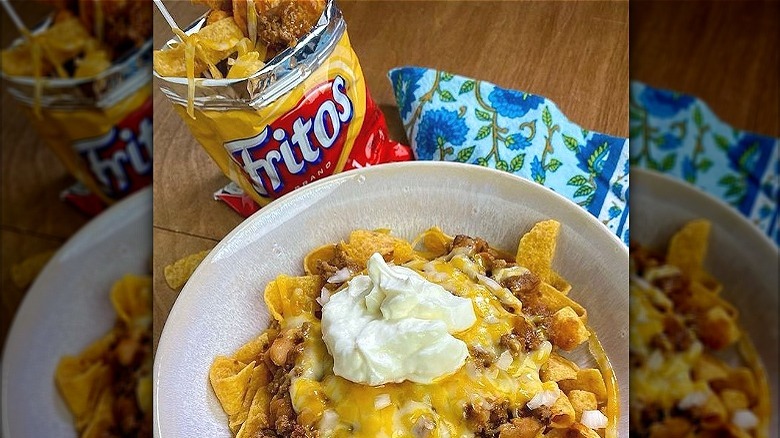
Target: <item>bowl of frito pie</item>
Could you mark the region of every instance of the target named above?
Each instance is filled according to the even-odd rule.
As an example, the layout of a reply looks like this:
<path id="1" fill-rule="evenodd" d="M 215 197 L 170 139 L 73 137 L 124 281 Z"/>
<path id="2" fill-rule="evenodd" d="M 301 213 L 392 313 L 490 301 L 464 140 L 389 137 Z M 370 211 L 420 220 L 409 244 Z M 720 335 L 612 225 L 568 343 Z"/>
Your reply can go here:
<path id="1" fill-rule="evenodd" d="M 411 160 L 410 148 L 389 140 L 384 116 L 370 96 L 357 56 L 352 48 L 341 11 L 333 0 L 276 0 L 212 1 L 196 0 L 192 2 L 209 6 L 208 12 L 184 29 L 172 29 L 175 36 L 154 53 L 154 72 L 160 87 L 195 138 L 225 175 L 261 207 L 289 192 L 326 176 L 355 168 L 387 162 Z"/>
<path id="2" fill-rule="evenodd" d="M 44 2 L 52 6 L 52 12 L 44 22 L 30 30 L 24 30 L 19 38 L 2 51 L 2 76 L 10 93 L 27 114 L 39 135 L 60 159 L 68 170 L 92 195 L 85 197 L 83 189 L 66 192 L 64 197 L 86 213 L 94 215 L 107 206 L 150 184 L 152 176 L 152 115 L 151 86 L 152 24 L 151 1 L 124 2 L 81 1 L 77 2 Z"/>
<path id="3" fill-rule="evenodd" d="M 160 436 L 256 437 L 369 437 L 392 436 L 433 437 L 473 436 L 510 437 L 615 437 L 628 435 L 628 249 L 615 235 L 580 207 L 538 184 L 492 169 L 456 163 L 412 162 L 375 166 L 328 177 L 289 194 L 258 211 L 229 234 L 206 257 L 183 288 L 163 328 L 154 364 L 155 431 Z"/>
<path id="4" fill-rule="evenodd" d="M 632 169 L 632 181 L 637 189 L 631 195 L 637 205 L 653 206 L 637 216 L 632 228 L 630 308 L 632 323 L 630 333 L 631 398 L 631 433 L 640 436 L 690 436 L 757 437 L 776 436 L 778 395 L 778 249 L 774 242 L 731 206 L 687 184 L 656 172 Z"/>

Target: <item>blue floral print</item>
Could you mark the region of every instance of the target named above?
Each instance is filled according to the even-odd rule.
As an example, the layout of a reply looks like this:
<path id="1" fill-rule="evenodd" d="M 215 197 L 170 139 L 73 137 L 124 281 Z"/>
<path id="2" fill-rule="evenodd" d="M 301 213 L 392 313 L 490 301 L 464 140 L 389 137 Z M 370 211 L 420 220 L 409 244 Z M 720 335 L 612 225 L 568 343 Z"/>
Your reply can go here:
<path id="1" fill-rule="evenodd" d="M 425 69 L 419 68 L 411 68 L 404 70 L 394 70 L 391 74 L 391 79 L 394 85 L 394 93 L 402 118 L 406 118 L 410 113 L 415 91 L 419 88 L 419 82 L 424 73 Z"/>
<path id="2" fill-rule="evenodd" d="M 681 145 L 681 140 L 677 137 L 671 134 L 667 133 L 662 136 L 660 141 L 658 144 L 658 148 L 662 150 L 673 150 L 679 148 Z"/>
<path id="3" fill-rule="evenodd" d="M 439 109 L 424 114 L 420 123 L 415 140 L 417 145 L 416 150 L 418 159 L 429 160 L 433 159 L 434 154 L 437 150 L 444 151 L 446 145 L 461 146 L 465 140 L 468 129 L 464 120 L 458 116 L 458 112 Z"/>
<path id="4" fill-rule="evenodd" d="M 568 120 L 554 103 L 541 96 L 502 88 L 490 83 L 437 70 L 414 67 L 393 69 L 389 74 L 406 131 L 416 158 L 423 160 L 444 160 L 487 166 L 512 173 L 550 188 L 578 204 L 596 217 L 628 245 L 628 221 L 628 141 L 624 139 L 585 130 Z"/>
<path id="5" fill-rule="evenodd" d="M 544 98 L 531 94 L 495 87 L 489 94 L 488 99 L 499 114 L 505 117 L 516 118 L 526 115 L 530 110 L 535 109 L 544 101 Z"/>
<path id="6" fill-rule="evenodd" d="M 519 133 L 517 134 L 513 134 L 507 137 L 506 147 L 514 151 L 526 149 L 527 147 L 531 146 L 531 142 L 529 138 L 524 136 L 524 135 Z"/>
<path id="7" fill-rule="evenodd" d="M 648 87 L 643 89 L 639 96 L 639 100 L 644 107 L 661 117 L 672 117 L 682 110 L 687 109 L 694 101 L 693 97 L 665 90 L 657 89 Z"/>
<path id="8" fill-rule="evenodd" d="M 538 156 L 534 156 L 533 160 L 531 164 L 531 176 L 534 181 L 539 182 L 544 182 L 546 179 L 546 172 Z"/>
<path id="9" fill-rule="evenodd" d="M 704 102 L 692 96 L 654 88 L 640 82 L 633 82 L 631 86 L 630 137 L 633 146 L 630 160 L 633 165 L 666 173 L 684 180 L 708 193 L 729 203 L 778 243 L 780 239 L 778 228 L 778 201 L 780 197 L 780 185 L 777 180 L 780 167 L 780 140 L 776 138 L 740 131 L 719 120 Z"/>

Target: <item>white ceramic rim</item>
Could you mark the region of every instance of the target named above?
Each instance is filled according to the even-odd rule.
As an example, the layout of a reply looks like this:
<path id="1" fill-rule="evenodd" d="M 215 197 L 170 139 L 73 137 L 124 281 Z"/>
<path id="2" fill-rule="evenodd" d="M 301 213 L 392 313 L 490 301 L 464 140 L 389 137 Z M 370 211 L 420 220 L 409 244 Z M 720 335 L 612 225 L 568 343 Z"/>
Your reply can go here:
<path id="1" fill-rule="evenodd" d="M 733 206 L 722 200 L 690 184 L 670 175 L 655 171 L 638 168 L 630 168 L 630 178 L 634 178 L 635 187 L 640 187 L 643 192 L 651 192 L 659 190 L 659 186 L 665 185 L 670 190 L 681 193 L 680 197 L 695 199 L 710 208 L 717 211 L 719 217 L 732 225 L 739 228 L 736 232 L 741 235 L 748 235 L 764 246 L 761 251 L 778 254 L 778 247 L 772 239 L 752 223 Z M 640 182 L 636 181 L 640 179 L 647 180 Z"/>

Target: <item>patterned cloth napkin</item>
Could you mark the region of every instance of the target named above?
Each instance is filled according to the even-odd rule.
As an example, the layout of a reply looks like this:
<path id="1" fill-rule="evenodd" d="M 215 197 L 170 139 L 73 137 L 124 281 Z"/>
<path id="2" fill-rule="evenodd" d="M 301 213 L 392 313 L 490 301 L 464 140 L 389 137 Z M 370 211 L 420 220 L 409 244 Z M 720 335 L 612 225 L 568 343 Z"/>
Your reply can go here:
<path id="1" fill-rule="evenodd" d="M 655 88 L 636 81 L 631 83 L 630 126 L 630 139 L 633 145 L 631 156 L 632 165 L 663 172 L 686 181 L 708 193 L 729 203 L 779 244 L 780 238 L 778 231 L 778 175 L 780 171 L 780 139 L 738 130 L 719 120 L 704 102 L 693 96 Z"/>
<path id="2" fill-rule="evenodd" d="M 628 140 L 586 130 L 567 119 L 553 102 L 541 96 L 502 88 L 490 83 L 428 68 L 404 67 L 389 71 L 389 75 L 408 138 L 417 159 L 463 162 L 496 168 L 539 183 L 561 194 L 584 208 L 628 244 L 628 175 L 629 163 Z"/>

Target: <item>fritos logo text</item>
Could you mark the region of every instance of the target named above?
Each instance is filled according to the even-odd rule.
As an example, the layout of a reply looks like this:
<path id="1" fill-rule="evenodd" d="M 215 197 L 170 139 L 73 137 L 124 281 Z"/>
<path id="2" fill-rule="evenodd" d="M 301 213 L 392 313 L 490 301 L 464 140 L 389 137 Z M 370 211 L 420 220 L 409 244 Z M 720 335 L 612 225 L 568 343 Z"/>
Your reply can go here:
<path id="1" fill-rule="evenodd" d="M 332 174 L 346 140 L 346 130 L 353 116 L 353 105 L 346 93 L 346 82 L 340 75 L 314 88 L 292 109 L 285 115 L 275 120 L 254 137 L 227 142 L 225 147 L 231 155 L 232 159 L 243 168 L 250 178 L 255 189 L 261 194 L 267 196 L 271 194 L 277 197 L 314 179 Z M 307 170 L 312 166 L 317 166 L 318 170 L 314 172 Z"/>
<path id="2" fill-rule="evenodd" d="M 120 198 L 151 183 L 152 173 L 152 146 L 153 136 L 151 114 L 152 103 L 150 98 L 140 107 L 124 119 L 105 134 L 101 136 L 75 142 L 74 147 L 97 182 L 106 189 L 106 194 L 115 199 Z"/>

